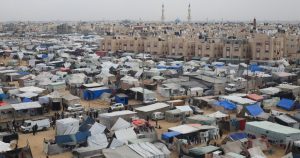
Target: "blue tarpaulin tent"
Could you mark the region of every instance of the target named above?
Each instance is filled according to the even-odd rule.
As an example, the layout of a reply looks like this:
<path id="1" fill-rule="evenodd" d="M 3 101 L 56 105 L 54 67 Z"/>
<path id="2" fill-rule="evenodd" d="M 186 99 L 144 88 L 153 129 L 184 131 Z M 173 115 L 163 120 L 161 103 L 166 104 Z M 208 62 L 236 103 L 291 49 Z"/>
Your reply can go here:
<path id="1" fill-rule="evenodd" d="M 259 66 L 256 64 L 251 64 L 250 67 L 251 72 L 262 71 L 264 70 Z"/>
<path id="2" fill-rule="evenodd" d="M 55 136 L 55 142 L 58 144 L 71 144 L 73 145 L 82 143 L 86 142 L 88 137 L 91 136 L 91 135 L 90 131 L 85 131 L 87 132 L 77 132 L 76 134 L 70 135 L 61 135 Z"/>
<path id="3" fill-rule="evenodd" d="M 88 131 L 92 126 L 95 122 L 95 120 L 93 118 L 89 117 L 88 117 L 83 121 L 85 122 L 82 122 L 79 128 L 79 131 L 82 132 Z"/>
<path id="4" fill-rule="evenodd" d="M 174 131 L 170 132 L 166 132 L 161 135 L 161 137 L 163 140 L 167 140 L 171 138 L 175 137 L 181 134 L 181 133 Z"/>
<path id="5" fill-rule="evenodd" d="M 110 89 L 106 87 L 100 87 L 98 88 L 91 88 L 84 91 L 84 99 L 87 100 L 94 100 L 100 98 L 103 93 L 110 93 L 112 92 L 111 89 Z"/>
<path id="6" fill-rule="evenodd" d="M 31 102 L 33 101 L 29 98 L 25 98 L 27 97 L 23 98 L 23 102 Z"/>
<path id="7" fill-rule="evenodd" d="M 233 103 L 225 100 L 221 101 L 217 101 L 215 104 L 215 105 L 224 107 L 226 110 L 234 110 L 238 107 Z"/>
<path id="8" fill-rule="evenodd" d="M 284 109 L 289 111 L 293 109 L 295 101 L 293 100 L 288 99 L 284 98 L 282 98 L 277 104 L 277 106 Z"/>
<path id="9" fill-rule="evenodd" d="M 117 94 L 115 97 L 115 102 L 117 103 L 121 103 L 125 105 L 128 105 L 128 96 L 124 94 Z"/>
<path id="10" fill-rule="evenodd" d="M 248 138 L 247 134 L 245 133 L 232 133 L 234 134 L 230 134 L 229 137 L 233 140 L 235 141 L 240 140 L 246 138 Z"/>
<path id="11" fill-rule="evenodd" d="M 248 111 L 251 116 L 257 116 L 264 112 L 262 108 L 257 104 L 253 104 L 253 105 L 246 106 L 247 111 Z"/>

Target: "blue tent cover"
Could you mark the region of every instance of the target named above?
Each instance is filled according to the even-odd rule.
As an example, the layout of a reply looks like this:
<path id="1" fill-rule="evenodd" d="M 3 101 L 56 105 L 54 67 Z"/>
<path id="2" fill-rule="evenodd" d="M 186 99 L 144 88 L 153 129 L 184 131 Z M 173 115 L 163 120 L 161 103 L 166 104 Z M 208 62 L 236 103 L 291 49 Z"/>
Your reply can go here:
<path id="1" fill-rule="evenodd" d="M 219 101 L 215 103 L 217 106 L 221 106 L 225 108 L 227 110 L 234 110 L 238 107 L 233 103 L 225 100 L 221 101 Z"/>
<path id="2" fill-rule="evenodd" d="M 293 100 L 288 99 L 284 98 L 282 98 L 277 104 L 277 106 L 282 108 L 286 110 L 292 110 L 293 106 L 295 101 Z"/>
<path id="3" fill-rule="evenodd" d="M 247 111 L 249 112 L 251 116 L 257 116 L 264 112 L 262 108 L 257 104 L 253 104 L 253 105 L 246 106 Z"/>
<path id="4" fill-rule="evenodd" d="M 232 133 L 234 134 L 230 134 L 229 136 L 232 140 L 237 141 L 235 140 L 240 140 L 245 138 L 249 138 L 248 137 L 246 133 Z"/>
<path id="5" fill-rule="evenodd" d="M 167 140 L 171 138 L 175 137 L 181 134 L 181 133 L 174 131 L 170 132 L 166 132 L 161 135 L 161 138 L 165 140 Z"/>

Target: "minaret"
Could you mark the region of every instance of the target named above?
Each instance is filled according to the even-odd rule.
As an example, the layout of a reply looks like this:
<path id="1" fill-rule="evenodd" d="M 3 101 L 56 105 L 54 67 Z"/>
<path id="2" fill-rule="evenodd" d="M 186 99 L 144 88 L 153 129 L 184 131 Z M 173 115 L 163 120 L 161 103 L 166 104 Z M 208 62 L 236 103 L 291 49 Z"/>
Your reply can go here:
<path id="1" fill-rule="evenodd" d="M 257 26 L 256 18 L 254 18 L 253 21 L 253 29 L 256 30 Z"/>
<path id="2" fill-rule="evenodd" d="M 187 16 L 188 20 L 189 24 L 191 21 L 191 5 L 189 3 L 188 8 L 188 18 Z"/>
<path id="3" fill-rule="evenodd" d="M 164 23 L 165 19 L 165 14 L 164 16 L 165 9 L 164 8 L 164 4 L 162 4 L 162 9 L 161 22 Z"/>

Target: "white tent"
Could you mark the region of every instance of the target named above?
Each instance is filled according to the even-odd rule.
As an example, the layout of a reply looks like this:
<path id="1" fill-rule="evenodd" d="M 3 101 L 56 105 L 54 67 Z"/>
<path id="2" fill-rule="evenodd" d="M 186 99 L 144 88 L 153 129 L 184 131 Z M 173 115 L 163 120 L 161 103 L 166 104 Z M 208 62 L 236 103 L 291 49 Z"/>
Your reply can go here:
<path id="1" fill-rule="evenodd" d="M 97 133 L 99 134 L 90 135 L 92 136 L 88 137 L 88 141 L 87 139 L 88 145 L 90 147 L 106 148 L 108 145 L 108 143 L 106 135 L 102 133 Z"/>
<path id="2" fill-rule="evenodd" d="M 133 127 L 131 128 L 123 129 L 115 131 L 115 135 L 117 139 L 123 142 L 127 143 L 127 141 L 133 139 L 137 139 L 137 136 L 133 129 L 134 129 Z"/>
<path id="3" fill-rule="evenodd" d="M 118 119 L 111 129 L 111 130 L 116 131 L 117 130 L 129 128 L 131 125 L 131 124 L 122 118 L 121 117 L 119 118 Z"/>
<path id="4" fill-rule="evenodd" d="M 72 118 L 64 118 L 66 119 L 61 119 L 56 121 L 56 135 L 69 135 L 77 133 L 79 129 L 79 120 Z"/>
<path id="5" fill-rule="evenodd" d="M 9 143 L 5 143 L 1 141 L 0 142 L 0 153 L 8 151 L 11 151 L 12 150 Z"/>
<path id="6" fill-rule="evenodd" d="M 100 134 L 104 132 L 106 128 L 105 126 L 99 123 L 95 122 L 89 130 L 91 133 L 91 135 L 95 135 Z"/>

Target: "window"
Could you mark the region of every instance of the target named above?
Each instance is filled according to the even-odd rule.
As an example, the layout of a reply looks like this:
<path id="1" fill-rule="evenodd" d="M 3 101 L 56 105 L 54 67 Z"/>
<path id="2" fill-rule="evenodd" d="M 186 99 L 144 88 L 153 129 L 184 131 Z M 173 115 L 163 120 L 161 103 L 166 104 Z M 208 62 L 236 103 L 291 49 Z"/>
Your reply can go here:
<path id="1" fill-rule="evenodd" d="M 256 46 L 261 46 L 262 45 L 259 41 L 258 43 L 257 41 Z"/>
<path id="2" fill-rule="evenodd" d="M 236 47 L 234 49 L 235 52 L 239 51 L 239 49 L 240 48 Z"/>
<path id="3" fill-rule="evenodd" d="M 260 53 L 261 49 L 260 51 L 260 48 L 256 48 L 256 52 L 259 53 Z"/>

